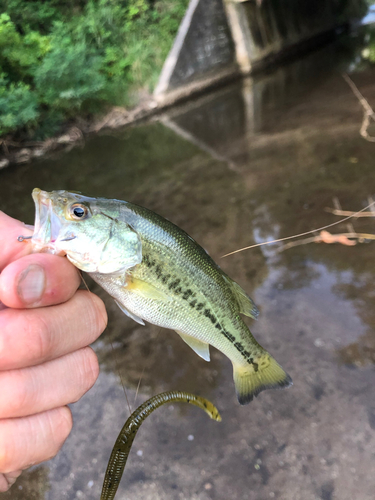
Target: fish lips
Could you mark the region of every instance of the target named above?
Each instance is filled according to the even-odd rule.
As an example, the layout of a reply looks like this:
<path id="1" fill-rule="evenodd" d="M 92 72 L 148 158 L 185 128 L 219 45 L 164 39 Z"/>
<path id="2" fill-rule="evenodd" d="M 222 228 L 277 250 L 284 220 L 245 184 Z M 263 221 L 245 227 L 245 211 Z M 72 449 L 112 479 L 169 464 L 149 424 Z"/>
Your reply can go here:
<path id="1" fill-rule="evenodd" d="M 65 252 L 57 249 L 55 243 L 58 238 L 62 225 L 61 221 L 57 214 L 54 211 L 52 201 L 48 192 L 43 191 L 38 188 L 34 188 L 32 195 L 35 205 L 35 215 L 34 232 L 32 238 L 32 243 L 34 252 L 42 252 L 60 255 L 65 255 Z"/>

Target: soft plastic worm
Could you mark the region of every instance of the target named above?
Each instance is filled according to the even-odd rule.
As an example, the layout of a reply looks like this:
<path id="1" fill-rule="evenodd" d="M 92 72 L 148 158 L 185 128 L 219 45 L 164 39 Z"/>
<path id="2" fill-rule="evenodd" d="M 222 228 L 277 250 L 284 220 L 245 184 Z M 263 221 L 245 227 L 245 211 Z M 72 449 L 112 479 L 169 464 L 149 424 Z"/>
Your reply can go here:
<path id="1" fill-rule="evenodd" d="M 206 399 L 187 392 L 179 391 L 169 391 L 157 395 L 151 398 L 138 407 L 130 416 L 121 430 L 113 448 L 108 464 L 103 484 L 101 496 L 101 500 L 113 500 L 120 482 L 133 441 L 138 430 L 143 421 L 156 409 L 166 403 L 173 402 L 184 402 L 192 404 L 201 408 L 213 419 L 217 421 L 221 421 L 221 417 L 217 409 L 211 402 Z"/>

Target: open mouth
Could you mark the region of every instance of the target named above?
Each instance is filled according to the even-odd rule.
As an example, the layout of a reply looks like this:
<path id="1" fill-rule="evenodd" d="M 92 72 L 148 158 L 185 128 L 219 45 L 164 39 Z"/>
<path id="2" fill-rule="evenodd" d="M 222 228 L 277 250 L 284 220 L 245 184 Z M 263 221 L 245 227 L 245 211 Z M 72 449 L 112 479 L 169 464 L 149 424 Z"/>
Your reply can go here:
<path id="1" fill-rule="evenodd" d="M 45 252 L 55 254 L 60 254 L 62 253 L 55 248 L 55 242 L 58 236 L 61 227 L 61 223 L 54 211 L 49 193 L 41 190 L 38 188 L 34 188 L 32 195 L 35 205 L 35 216 L 34 233 L 32 239 L 32 244 L 35 252 Z"/>

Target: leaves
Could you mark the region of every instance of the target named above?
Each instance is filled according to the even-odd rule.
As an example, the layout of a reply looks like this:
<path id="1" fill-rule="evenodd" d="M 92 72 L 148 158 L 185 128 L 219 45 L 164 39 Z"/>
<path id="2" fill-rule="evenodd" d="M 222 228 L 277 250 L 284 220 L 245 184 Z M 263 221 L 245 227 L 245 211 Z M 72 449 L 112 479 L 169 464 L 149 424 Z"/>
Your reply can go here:
<path id="1" fill-rule="evenodd" d="M 21 82 L 17 84 L 13 83 L 8 86 L 6 81 L 2 75 L 0 75 L 0 135 L 3 135 L 14 129 L 31 125 L 35 123 L 39 116 L 37 100 L 35 94 L 31 92 L 29 87 Z"/>
<path id="2" fill-rule="evenodd" d="M 45 132 L 49 127 L 45 124 L 54 123 L 54 132 L 58 123 L 80 112 L 95 112 L 108 103 L 116 105 L 127 105 L 130 94 L 141 88 L 151 89 L 155 85 L 163 63 L 171 47 L 180 22 L 189 0 L 50 0 L 46 2 L 39 0 L 0 0 L 0 51 L 0 71 L 2 75 L 0 113 L 0 135 L 16 130 L 29 131 L 37 125 Z"/>
<path id="3" fill-rule="evenodd" d="M 42 63 L 37 69 L 35 73 L 35 86 L 41 101 L 55 109 L 64 109 L 71 112 L 79 109 L 86 100 L 96 98 L 105 85 L 105 78 L 100 72 L 102 65 L 102 58 L 91 51 L 84 42 L 74 45 L 62 41 L 61 44 L 55 44 L 50 52 L 47 54 Z"/>

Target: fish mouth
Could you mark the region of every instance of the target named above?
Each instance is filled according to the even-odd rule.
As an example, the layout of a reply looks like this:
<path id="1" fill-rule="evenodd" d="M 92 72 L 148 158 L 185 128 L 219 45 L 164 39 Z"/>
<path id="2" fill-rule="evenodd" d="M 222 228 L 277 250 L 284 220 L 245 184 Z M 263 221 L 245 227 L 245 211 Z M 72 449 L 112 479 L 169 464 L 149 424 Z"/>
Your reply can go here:
<path id="1" fill-rule="evenodd" d="M 34 252 L 45 252 L 55 254 L 62 255 L 65 254 L 55 248 L 55 243 L 62 225 L 60 220 L 54 211 L 50 193 L 43 191 L 39 188 L 35 188 L 32 193 L 32 195 L 35 205 L 35 215 L 34 232 L 32 238 L 32 243 Z"/>

